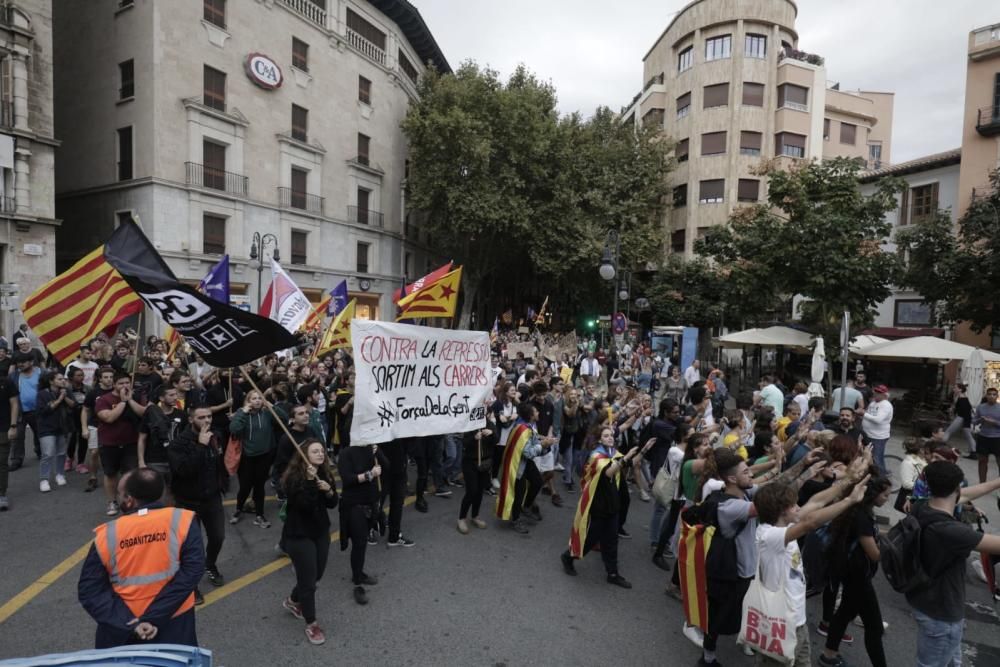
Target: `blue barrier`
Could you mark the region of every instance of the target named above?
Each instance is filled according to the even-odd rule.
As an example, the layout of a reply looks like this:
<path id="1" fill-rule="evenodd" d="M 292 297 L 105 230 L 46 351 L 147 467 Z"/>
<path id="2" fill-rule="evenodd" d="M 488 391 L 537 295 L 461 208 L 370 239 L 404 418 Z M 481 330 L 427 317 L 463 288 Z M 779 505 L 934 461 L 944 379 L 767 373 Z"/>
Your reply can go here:
<path id="1" fill-rule="evenodd" d="M 51 654 L 28 658 L 18 658 L 0 661 L 0 667 L 95 667 L 111 665 L 139 665 L 151 667 L 212 667 L 212 651 L 205 649 L 183 645 L 167 644 L 151 644 L 126 646 L 107 649 L 90 649 L 71 653 Z"/>

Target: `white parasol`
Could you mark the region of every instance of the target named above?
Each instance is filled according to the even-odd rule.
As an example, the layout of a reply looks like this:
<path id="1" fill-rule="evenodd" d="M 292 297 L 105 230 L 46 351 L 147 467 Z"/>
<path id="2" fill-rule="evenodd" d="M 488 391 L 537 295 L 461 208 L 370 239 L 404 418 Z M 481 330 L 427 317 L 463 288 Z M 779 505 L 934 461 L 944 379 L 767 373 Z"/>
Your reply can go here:
<path id="1" fill-rule="evenodd" d="M 822 382 L 825 372 L 825 362 L 826 358 L 824 341 L 821 336 L 817 336 L 814 342 L 815 344 L 812 357 L 811 370 L 811 377 L 812 383 L 808 386 L 807 394 L 810 398 L 815 397 L 823 397 L 825 393 L 822 386 Z"/>

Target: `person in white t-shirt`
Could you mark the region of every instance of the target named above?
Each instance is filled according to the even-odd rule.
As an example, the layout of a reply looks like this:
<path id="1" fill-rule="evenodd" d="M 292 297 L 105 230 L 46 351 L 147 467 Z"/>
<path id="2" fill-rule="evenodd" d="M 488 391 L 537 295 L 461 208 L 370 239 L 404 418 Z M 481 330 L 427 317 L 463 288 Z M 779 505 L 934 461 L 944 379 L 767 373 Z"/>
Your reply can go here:
<path id="1" fill-rule="evenodd" d="M 759 521 L 756 536 L 759 559 L 758 573 L 761 585 L 769 591 L 785 591 L 789 624 L 795 624 L 796 645 L 793 662 L 783 663 L 758 653 L 755 665 L 776 666 L 790 664 L 794 667 L 811 667 L 809 635 L 806 614 L 806 583 L 801 554 L 797 540 L 830 521 L 853 505 L 863 501 L 868 480 L 867 476 L 855 485 L 850 495 L 837 502 L 830 503 L 841 494 L 845 485 L 851 483 L 846 476 L 828 489 L 816 494 L 803 507 L 798 505 L 798 485 L 778 482 L 762 486 L 752 499 Z"/>
<path id="2" fill-rule="evenodd" d="M 81 346 L 79 356 L 67 366 L 67 376 L 71 369 L 78 368 L 84 372 L 84 384 L 89 387 L 93 387 L 95 374 L 99 367 L 97 363 L 93 361 L 93 353 L 88 343 Z"/>

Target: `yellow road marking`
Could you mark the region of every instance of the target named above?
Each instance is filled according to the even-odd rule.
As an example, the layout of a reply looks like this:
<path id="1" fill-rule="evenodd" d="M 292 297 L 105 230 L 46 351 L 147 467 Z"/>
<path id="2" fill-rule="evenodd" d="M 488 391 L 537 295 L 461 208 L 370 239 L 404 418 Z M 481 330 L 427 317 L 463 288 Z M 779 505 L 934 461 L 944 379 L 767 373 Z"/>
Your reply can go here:
<path id="1" fill-rule="evenodd" d="M 89 541 L 64 560 L 36 580 L 0 608 L 0 623 L 2 623 L 24 606 L 84 559 L 89 551 L 92 541 Z"/>

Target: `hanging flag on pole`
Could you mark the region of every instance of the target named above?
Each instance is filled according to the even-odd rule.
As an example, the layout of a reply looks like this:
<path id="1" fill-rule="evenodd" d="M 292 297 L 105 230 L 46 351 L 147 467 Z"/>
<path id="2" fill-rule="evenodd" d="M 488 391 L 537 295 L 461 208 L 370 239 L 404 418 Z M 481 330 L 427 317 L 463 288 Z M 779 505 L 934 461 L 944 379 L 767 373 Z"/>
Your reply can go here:
<path id="1" fill-rule="evenodd" d="M 305 330 L 318 330 L 322 328 L 329 305 L 332 301 L 332 297 L 328 295 L 322 299 L 318 305 L 311 310 L 302 327 Z"/>
<path id="2" fill-rule="evenodd" d="M 449 261 L 447 264 L 418 279 L 413 283 L 409 285 L 404 284 L 402 288 L 394 292 L 393 297 L 394 302 L 400 302 L 405 296 L 420 290 L 426 285 L 435 282 L 443 277 L 452 270 L 453 262 Z"/>
<path id="3" fill-rule="evenodd" d="M 400 311 L 397 317 L 397 322 L 403 319 L 427 317 L 454 317 L 456 309 L 461 278 L 462 266 L 458 268 L 434 282 L 428 284 L 418 291 L 408 294 L 399 301 Z"/>
<path id="4" fill-rule="evenodd" d="M 327 330 L 316 352 L 316 356 L 321 356 L 339 348 L 351 348 L 352 340 L 350 327 L 356 311 L 356 299 L 352 299 L 348 304 L 336 317 Z"/>
<path id="5" fill-rule="evenodd" d="M 497 343 L 499 335 L 499 317 L 495 317 L 495 320 L 492 328 L 490 332 L 490 339 L 491 345 L 495 345 Z"/>
<path id="6" fill-rule="evenodd" d="M 349 299 L 348 294 L 347 280 L 345 278 L 330 291 L 331 300 L 327 303 L 327 315 L 333 317 L 340 313 L 347 305 Z"/>
<path id="7" fill-rule="evenodd" d="M 222 259 L 211 268 L 199 284 L 197 290 L 213 299 L 222 303 L 229 304 L 230 298 L 229 255 L 225 254 Z M 168 326 L 165 338 L 168 345 L 168 358 L 172 358 L 181 341 L 181 336 L 173 328 Z"/>
<path id="8" fill-rule="evenodd" d="M 180 282 L 134 221 L 119 226 L 104 247 L 104 259 L 115 268 L 124 280 L 162 320 L 183 335 L 189 345 L 211 365 L 218 367 L 237 367 L 273 352 L 295 346 L 298 339 L 278 323 L 215 300 Z"/>
<path id="9" fill-rule="evenodd" d="M 544 324 L 545 320 L 545 314 L 549 297 L 550 296 L 546 296 L 540 309 L 535 319 L 534 324 L 539 325 Z"/>
<path id="10" fill-rule="evenodd" d="M 271 310 L 269 314 L 270 319 L 280 323 L 289 333 L 295 333 L 302 325 L 312 311 L 311 303 L 301 290 L 282 268 L 278 262 L 271 257 L 272 275 L 272 284 L 269 290 L 271 297 Z"/>
<path id="11" fill-rule="evenodd" d="M 103 258 L 104 246 L 100 246 L 77 262 L 67 271 L 50 280 L 23 301 L 22 310 L 25 321 L 38 336 L 43 344 L 64 366 L 78 356 L 81 344 L 89 341 L 101 331 L 111 332 L 121 320 L 142 310 L 142 303 L 139 297 L 116 270 Z"/>

